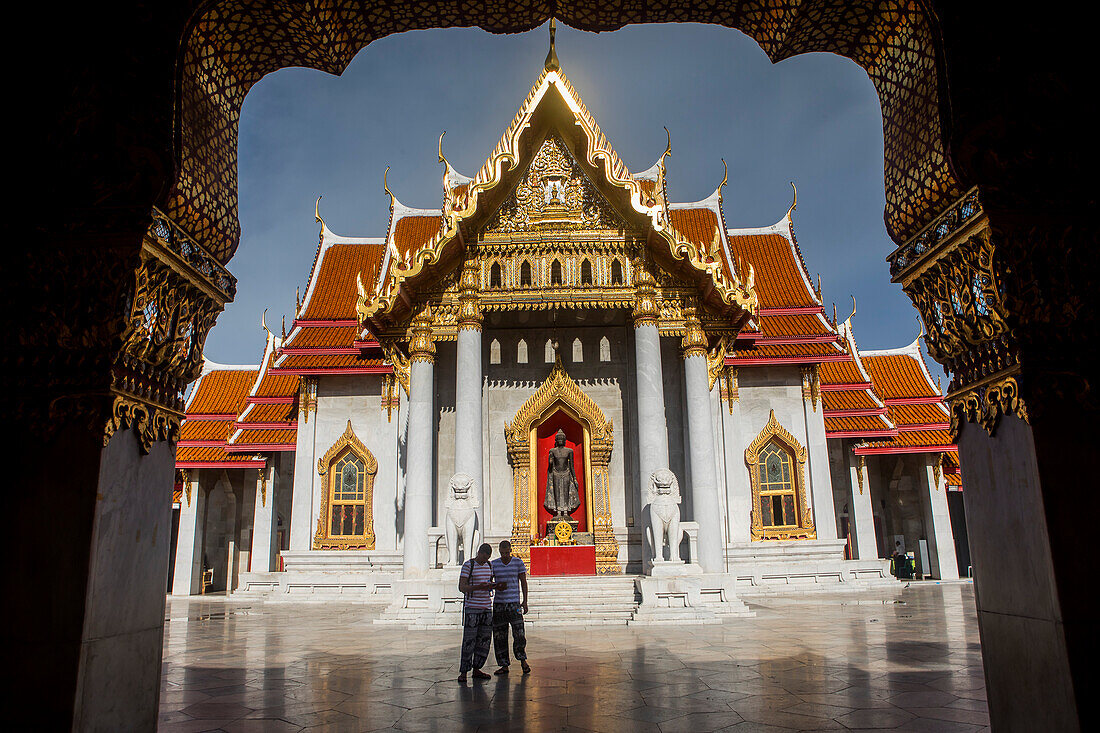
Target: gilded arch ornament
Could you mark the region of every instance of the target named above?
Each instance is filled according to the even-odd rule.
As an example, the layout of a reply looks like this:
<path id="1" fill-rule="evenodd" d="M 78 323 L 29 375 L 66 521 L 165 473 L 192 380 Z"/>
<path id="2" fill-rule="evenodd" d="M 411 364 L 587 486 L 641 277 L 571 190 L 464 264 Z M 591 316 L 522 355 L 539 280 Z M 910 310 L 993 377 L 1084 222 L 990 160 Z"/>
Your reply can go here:
<path id="1" fill-rule="evenodd" d="M 806 449 L 777 420 L 772 410 L 767 424 L 745 451 L 745 460 L 749 471 L 752 495 L 751 540 L 816 539 L 816 530 L 813 518 L 808 507 L 806 493 L 805 468 L 807 457 Z M 758 467 L 760 455 L 768 444 L 774 441 L 790 453 L 795 465 L 791 465 L 797 515 L 797 527 L 768 528 L 764 526 L 761 514 L 761 501 L 762 485 Z"/>
<path id="2" fill-rule="evenodd" d="M 373 487 L 378 468 L 377 460 L 355 434 L 349 419 L 345 431 L 318 461 L 317 473 L 325 479 L 312 550 L 375 550 L 375 535 L 373 527 Z M 362 486 L 364 507 L 363 514 L 363 530 L 361 534 L 332 536 L 330 531 L 329 506 L 335 482 L 339 477 L 331 468 L 349 453 L 354 455 L 362 461 Z"/>
<path id="3" fill-rule="evenodd" d="M 533 433 L 544 418 L 561 408 L 578 420 L 584 428 L 588 462 L 586 468 L 589 473 L 586 481 L 596 552 L 597 575 L 622 574 L 622 568 L 618 561 L 618 543 L 613 534 L 609 489 L 609 463 L 614 441 L 613 425 L 596 404 L 568 375 L 558 353 L 553 367 L 546 380 L 518 410 L 511 423 L 506 422 L 504 427 L 509 456 L 513 469 L 513 552 L 529 563 L 534 528 L 532 518 L 536 483 Z"/>

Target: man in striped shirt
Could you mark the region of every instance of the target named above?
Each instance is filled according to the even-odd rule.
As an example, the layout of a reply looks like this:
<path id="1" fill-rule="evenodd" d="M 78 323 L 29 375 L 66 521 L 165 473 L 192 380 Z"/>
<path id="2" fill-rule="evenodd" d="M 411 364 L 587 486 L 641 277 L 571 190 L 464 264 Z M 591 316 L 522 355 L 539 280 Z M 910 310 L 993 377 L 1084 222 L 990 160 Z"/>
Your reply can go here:
<path id="1" fill-rule="evenodd" d="M 493 617 L 493 644 L 499 669 L 494 674 L 501 675 L 509 673 L 508 631 L 511 626 L 513 638 L 513 653 L 520 662 L 524 674 L 531 672 L 526 653 L 526 642 L 523 616 L 528 611 L 528 588 L 526 570 L 523 560 L 511 555 L 511 543 L 505 539 L 499 543 L 500 558 L 491 560 L 494 578 L 500 589 L 494 594 Z"/>
<path id="2" fill-rule="evenodd" d="M 497 586 L 493 578 L 492 566 L 489 561 L 492 550 L 488 543 L 480 545 L 475 557 L 465 561 L 460 572 L 458 589 L 465 595 L 463 610 L 463 630 L 459 682 L 464 684 L 467 680 L 467 671 L 472 669 L 474 679 L 489 679 L 490 675 L 480 670 L 488 656 L 492 634 L 492 592 Z"/>

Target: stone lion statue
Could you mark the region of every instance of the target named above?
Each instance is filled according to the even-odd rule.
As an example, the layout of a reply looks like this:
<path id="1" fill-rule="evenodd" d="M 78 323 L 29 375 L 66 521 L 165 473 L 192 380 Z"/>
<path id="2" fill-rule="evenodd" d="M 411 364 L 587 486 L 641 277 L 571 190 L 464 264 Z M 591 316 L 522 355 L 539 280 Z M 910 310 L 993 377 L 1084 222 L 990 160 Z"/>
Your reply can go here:
<path id="1" fill-rule="evenodd" d="M 659 469 L 651 475 L 646 499 L 650 509 L 649 534 L 655 562 L 663 562 L 663 547 L 667 539 L 670 550 L 670 562 L 680 562 L 679 547 L 683 535 L 680 525 L 680 512 L 681 494 L 676 476 L 669 469 Z"/>
<path id="2" fill-rule="evenodd" d="M 449 484 L 449 493 L 444 505 L 446 513 L 445 524 L 445 539 L 448 551 L 448 565 L 456 565 L 458 560 L 458 543 L 462 542 L 463 556 L 467 559 L 473 557 L 473 548 L 477 540 L 475 536 L 477 531 L 475 527 L 476 514 L 475 510 L 479 505 L 474 489 L 474 478 L 464 473 L 456 473 L 451 478 Z"/>

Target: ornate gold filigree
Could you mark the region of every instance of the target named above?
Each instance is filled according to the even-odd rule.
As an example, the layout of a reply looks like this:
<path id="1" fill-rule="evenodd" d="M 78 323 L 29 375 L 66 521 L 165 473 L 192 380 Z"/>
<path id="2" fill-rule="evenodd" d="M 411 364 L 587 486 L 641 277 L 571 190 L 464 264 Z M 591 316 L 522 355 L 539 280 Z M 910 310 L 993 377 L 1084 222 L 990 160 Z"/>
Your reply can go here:
<path id="1" fill-rule="evenodd" d="M 609 488 L 609 463 L 614 441 L 613 425 L 596 404 L 566 373 L 559 354 L 548 377 L 536 391 L 518 410 L 511 423 L 506 422 L 504 428 L 509 457 L 513 467 L 513 551 L 527 561 L 532 538 L 531 498 L 535 493 L 532 447 L 532 433 L 545 417 L 562 408 L 582 423 L 587 435 L 588 502 L 592 509 L 592 526 L 596 548 L 598 574 L 618 574 L 623 571 L 618 561 L 618 544 L 613 535 Z"/>
<path id="2" fill-rule="evenodd" d="M 942 477 L 943 453 L 937 453 L 932 462 L 934 482 L 934 490 L 939 490 Z"/>
<path id="3" fill-rule="evenodd" d="M 328 507 L 335 484 L 339 477 L 334 473 L 328 476 L 322 497 L 312 548 L 316 550 L 345 550 L 356 549 L 371 550 L 375 549 L 375 535 L 373 527 L 373 493 L 374 481 L 378 468 L 377 461 L 373 454 L 358 438 L 355 434 L 349 419 L 345 431 L 318 461 L 317 469 L 320 476 L 325 477 L 333 463 L 339 460 L 349 450 L 362 459 L 365 467 L 364 510 L 364 535 L 357 537 L 330 537 Z"/>
<path id="4" fill-rule="evenodd" d="M 435 360 L 436 348 L 432 336 L 432 310 L 430 306 L 425 306 L 421 313 L 413 319 L 409 334 L 409 343 L 410 361 L 415 362 L 431 362 Z"/>
<path id="5" fill-rule="evenodd" d="M 636 296 L 632 316 L 635 327 L 652 324 L 656 325 L 659 313 L 656 297 L 656 284 L 643 259 L 639 258 L 634 261 L 635 285 Z"/>
<path id="6" fill-rule="evenodd" d="M 690 306 L 684 309 L 684 326 L 685 330 L 681 344 L 683 355 L 685 359 L 695 356 L 707 357 L 707 348 L 708 342 L 694 306 Z M 709 384 L 712 389 L 714 380 L 710 379 Z"/>
<path id="7" fill-rule="evenodd" d="M 268 480 L 266 467 L 257 469 L 257 477 L 261 494 L 261 506 L 266 507 L 267 486 Z"/>
<path id="8" fill-rule="evenodd" d="M 316 413 L 317 407 L 317 397 L 318 381 L 316 377 L 302 377 L 300 382 L 299 403 L 299 409 L 303 418 L 303 423 L 308 423 L 310 414 Z"/>
<path id="9" fill-rule="evenodd" d="M 750 475 L 753 506 L 751 516 L 751 540 L 778 539 L 816 539 L 816 530 L 807 502 L 805 477 L 806 449 L 777 420 L 772 410 L 767 424 L 745 451 L 745 459 Z M 773 438 L 796 459 L 797 467 L 792 478 L 795 490 L 798 519 L 798 528 L 772 528 L 763 526 L 760 507 L 761 489 L 759 473 L 757 464 L 760 452 Z"/>
<path id="10" fill-rule="evenodd" d="M 957 440 L 962 421 L 980 424 L 990 435 L 994 434 L 1002 417 L 1006 415 L 1014 415 L 1025 422 L 1030 422 L 1027 406 L 1021 396 L 1017 379 L 1017 369 L 1008 374 L 996 375 L 975 385 L 970 385 L 948 394 L 946 398 L 952 414 L 950 432 L 952 440 Z"/>
<path id="11" fill-rule="evenodd" d="M 857 482 L 860 495 L 864 494 L 864 486 L 866 470 L 866 463 L 865 456 L 861 454 L 857 459 Z"/>
<path id="12" fill-rule="evenodd" d="M 151 405 L 142 400 L 127 396 L 115 395 L 110 416 L 104 429 L 103 445 L 106 446 L 117 430 L 133 428 L 137 435 L 143 453 L 148 454 L 153 443 L 159 441 L 168 441 L 173 444 L 177 442 L 183 415 L 165 408 Z"/>
<path id="13" fill-rule="evenodd" d="M 811 402 L 813 410 L 815 413 L 820 395 L 820 377 L 819 366 L 815 364 L 801 367 L 803 399 Z"/>
<path id="14" fill-rule="evenodd" d="M 181 483 L 183 487 L 187 505 L 189 508 L 191 504 L 191 495 L 192 491 L 190 479 L 190 473 L 188 469 L 181 469 L 180 473 L 181 475 Z"/>
<path id="15" fill-rule="evenodd" d="M 471 258 L 464 263 L 459 286 L 460 290 L 457 324 L 459 330 L 469 329 L 474 330 L 481 330 L 483 318 L 478 297 L 479 283 L 479 266 L 477 260 Z"/>

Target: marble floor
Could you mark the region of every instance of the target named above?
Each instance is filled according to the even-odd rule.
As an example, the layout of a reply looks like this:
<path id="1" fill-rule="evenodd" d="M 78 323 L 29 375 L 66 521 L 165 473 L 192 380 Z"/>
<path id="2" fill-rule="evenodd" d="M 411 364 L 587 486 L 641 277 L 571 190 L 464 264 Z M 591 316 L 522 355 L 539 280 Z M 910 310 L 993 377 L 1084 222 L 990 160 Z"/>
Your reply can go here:
<path id="1" fill-rule="evenodd" d="M 757 616 L 708 626 L 530 628 L 528 648 L 533 672 L 458 685 L 458 632 L 405 630 L 371 624 L 375 612 L 364 606 L 169 599 L 166 615 L 160 722 L 161 731 L 468 731 L 589 731 L 659 733 L 830 731 L 877 729 L 936 732 L 979 731 L 989 726 L 973 590 L 969 583 L 916 584 L 892 595 L 775 597 L 750 604 Z M 495 669 L 492 654 L 485 670 Z"/>

